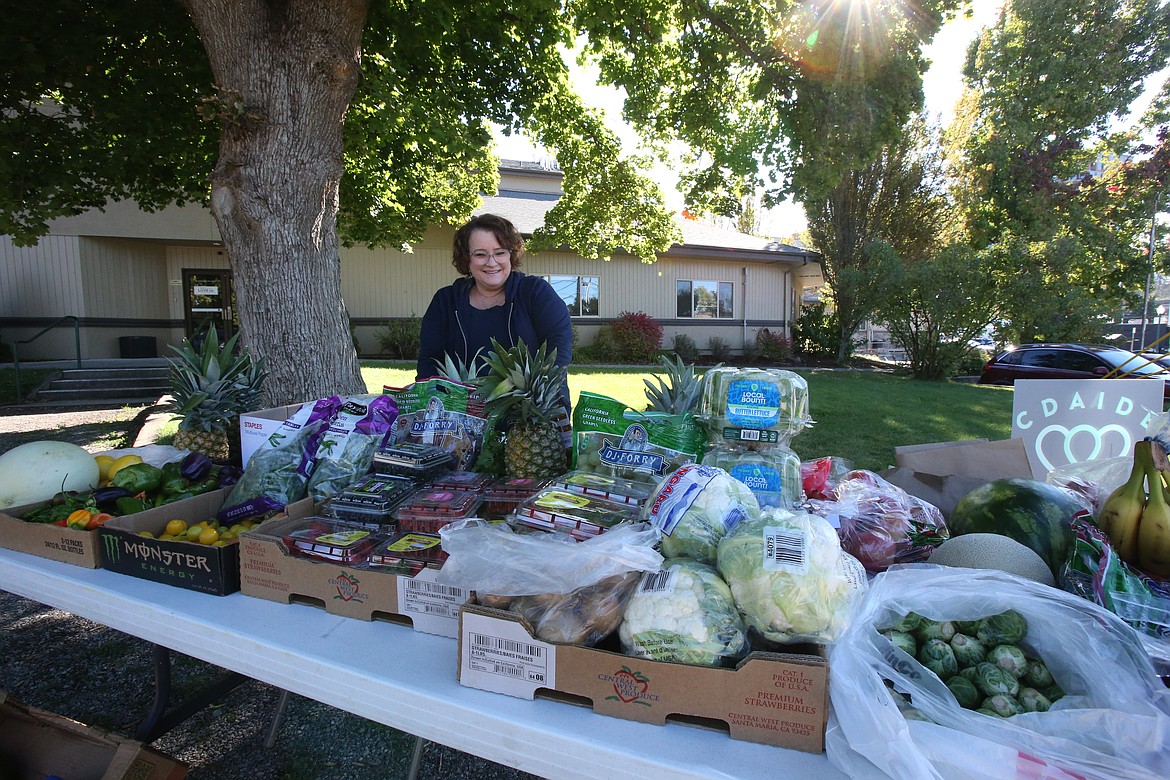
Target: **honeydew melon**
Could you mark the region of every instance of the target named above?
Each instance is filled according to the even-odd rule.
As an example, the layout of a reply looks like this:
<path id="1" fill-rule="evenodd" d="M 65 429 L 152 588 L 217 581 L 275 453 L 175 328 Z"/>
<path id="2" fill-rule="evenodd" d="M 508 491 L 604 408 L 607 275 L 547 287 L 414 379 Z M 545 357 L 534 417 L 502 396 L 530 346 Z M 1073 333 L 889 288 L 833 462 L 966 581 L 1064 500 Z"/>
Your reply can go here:
<path id="1" fill-rule="evenodd" d="M 93 456 L 80 446 L 67 442 L 45 440 L 30 442 L 16 447 L 0 455 L 0 509 L 48 500 L 61 491 L 84 491 L 94 488 L 99 480 L 99 467 Z"/>
<path id="2" fill-rule="evenodd" d="M 1006 536 L 989 533 L 971 533 L 952 537 L 941 544 L 930 556 L 929 563 L 956 567 L 999 570 L 1051 586 L 1056 584 L 1053 573 L 1038 553 L 1026 546 Z"/>

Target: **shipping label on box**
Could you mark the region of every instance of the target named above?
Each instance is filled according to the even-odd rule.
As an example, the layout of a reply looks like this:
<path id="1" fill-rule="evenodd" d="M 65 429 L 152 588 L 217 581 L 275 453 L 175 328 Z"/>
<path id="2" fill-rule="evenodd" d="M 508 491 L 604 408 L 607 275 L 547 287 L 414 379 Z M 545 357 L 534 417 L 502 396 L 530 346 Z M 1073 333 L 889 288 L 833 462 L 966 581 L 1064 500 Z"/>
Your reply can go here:
<path id="1" fill-rule="evenodd" d="M 454 638 L 458 635 L 458 608 L 468 597 L 464 590 L 433 582 L 433 570 L 425 569 L 415 578 L 373 568 L 364 568 L 290 554 L 282 538 L 313 511 L 312 501 L 306 500 L 287 507 L 288 516 L 267 521 L 240 538 L 240 588 L 244 595 L 285 603 L 302 603 L 320 607 L 333 614 L 364 620 L 386 619 L 395 622 L 409 621 L 416 631 Z"/>
<path id="2" fill-rule="evenodd" d="M 99 568 L 101 563 L 98 532 L 73 529 L 52 524 L 27 522 L 19 518 L 26 513 L 43 506 L 48 502 L 41 502 L 24 506 L 12 507 L 0 512 L 0 546 L 16 551 L 88 568 Z"/>
<path id="3" fill-rule="evenodd" d="M 460 612 L 459 682 L 463 685 L 530 699 L 547 690 L 589 699 L 598 714 L 663 725 L 670 721 L 718 721 L 726 725 L 731 737 L 815 753 L 823 752 L 828 709 L 828 665 L 821 648 L 810 646 L 808 653 L 752 653 L 735 668 L 711 668 L 637 658 L 604 649 L 539 641 L 517 614 L 468 603 Z"/>
<path id="4" fill-rule="evenodd" d="M 144 537 L 139 534 L 144 531 L 160 537 L 170 519 L 181 519 L 191 525 L 214 517 L 229 493 L 229 489 L 222 489 L 171 503 L 140 513 L 111 520 L 99 529 L 103 568 L 120 573 L 191 590 L 225 596 L 239 590 L 239 542 L 233 542 L 219 547 L 188 541 L 175 541 Z"/>
<path id="5" fill-rule="evenodd" d="M 240 438 L 242 462 L 245 466 L 252 455 L 280 426 L 285 420 L 301 408 L 302 404 L 291 405 L 251 412 L 240 416 Z"/>

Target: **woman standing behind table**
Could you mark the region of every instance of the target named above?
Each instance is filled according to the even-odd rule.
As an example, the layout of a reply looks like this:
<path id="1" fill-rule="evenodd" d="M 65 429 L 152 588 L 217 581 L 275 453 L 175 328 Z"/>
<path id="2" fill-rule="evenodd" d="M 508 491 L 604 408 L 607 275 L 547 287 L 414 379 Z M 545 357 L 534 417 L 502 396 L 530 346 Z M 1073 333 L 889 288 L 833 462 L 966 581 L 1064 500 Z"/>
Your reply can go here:
<path id="1" fill-rule="evenodd" d="M 480 352 L 481 373 L 487 372 L 481 358 L 491 350 L 493 338 L 507 349 L 522 341 L 533 352 L 543 342 L 557 351 L 556 364 L 564 369 L 572 360 L 572 328 L 567 306 L 546 280 L 518 272 L 524 253 L 523 238 L 510 221 L 497 215 L 483 214 L 468 221 L 454 235 L 452 264 L 463 277 L 436 292 L 422 322 L 416 381 L 436 375 L 446 354 L 467 364 Z M 566 412 L 570 409 L 567 382 L 562 395 Z"/>

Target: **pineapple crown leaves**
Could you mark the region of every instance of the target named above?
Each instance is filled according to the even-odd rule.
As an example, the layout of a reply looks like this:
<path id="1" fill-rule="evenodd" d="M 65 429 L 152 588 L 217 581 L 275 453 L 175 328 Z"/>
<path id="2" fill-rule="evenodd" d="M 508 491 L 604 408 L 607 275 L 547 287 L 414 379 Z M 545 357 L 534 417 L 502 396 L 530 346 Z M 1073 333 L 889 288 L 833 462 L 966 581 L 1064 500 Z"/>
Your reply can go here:
<path id="1" fill-rule="evenodd" d="M 659 355 L 658 361 L 666 371 L 666 381 L 659 375 L 653 375 L 654 383 L 649 379 L 644 379 L 646 397 L 649 402 L 647 411 L 677 414 L 695 410 L 701 390 L 701 382 L 694 372 L 694 366 L 686 364 L 680 356 Z"/>
<path id="2" fill-rule="evenodd" d="M 224 423 L 253 407 L 259 397 L 262 384 L 267 375 L 264 357 L 254 361 L 244 349 L 236 353 L 237 333 L 220 346 L 216 326 L 210 325 L 200 348 L 197 352 L 188 338 L 178 347 L 170 346 L 178 357 L 169 359 L 172 396 L 171 412 L 185 417 L 180 427 L 208 430 L 222 428 Z"/>
<path id="3" fill-rule="evenodd" d="M 558 407 L 562 405 L 561 394 L 566 382 L 563 369 L 556 364 L 557 349 L 548 349 L 547 342 L 542 343 L 534 355 L 521 339 L 512 349 L 506 349 L 493 338 L 492 348 L 483 359 L 489 369 L 480 386 L 487 404 L 494 414 L 509 416 L 520 423 L 537 423 L 551 420 Z"/>
<path id="4" fill-rule="evenodd" d="M 454 357 L 449 353 L 444 352 L 442 360 L 436 358 L 435 362 L 440 376 L 446 379 L 478 387 L 481 383 L 480 370 L 483 363 L 481 357 L 482 349 L 476 352 L 467 363 L 459 357 Z"/>

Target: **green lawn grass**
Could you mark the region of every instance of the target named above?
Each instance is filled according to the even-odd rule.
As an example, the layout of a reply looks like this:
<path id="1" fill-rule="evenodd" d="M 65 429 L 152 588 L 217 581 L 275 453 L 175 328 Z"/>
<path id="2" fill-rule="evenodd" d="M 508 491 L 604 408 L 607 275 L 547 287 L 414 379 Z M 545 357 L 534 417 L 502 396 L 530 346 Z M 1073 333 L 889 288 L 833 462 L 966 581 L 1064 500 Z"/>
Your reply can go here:
<path id="1" fill-rule="evenodd" d="M 801 370 L 809 385 L 810 413 L 815 423 L 793 439 L 790 446 L 803 460 L 832 454 L 847 460 L 860 469 L 880 470 L 893 464 L 895 446 L 983 438 L 994 440 L 1006 438 L 1011 434 L 1012 389 L 950 382 L 925 382 L 891 374 L 861 371 Z M 574 406 L 582 389 L 612 397 L 638 410 L 646 407 L 644 380 L 654 373 L 645 367 L 617 368 L 570 366 L 569 376 L 570 392 Z M 363 375 L 371 392 L 380 391 L 384 385 L 399 387 L 413 380 L 413 363 L 363 362 Z"/>

